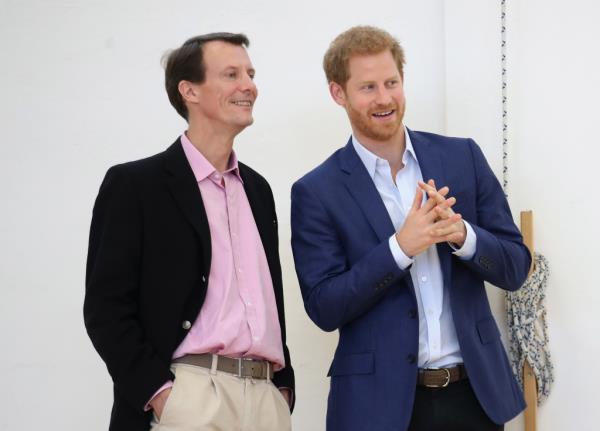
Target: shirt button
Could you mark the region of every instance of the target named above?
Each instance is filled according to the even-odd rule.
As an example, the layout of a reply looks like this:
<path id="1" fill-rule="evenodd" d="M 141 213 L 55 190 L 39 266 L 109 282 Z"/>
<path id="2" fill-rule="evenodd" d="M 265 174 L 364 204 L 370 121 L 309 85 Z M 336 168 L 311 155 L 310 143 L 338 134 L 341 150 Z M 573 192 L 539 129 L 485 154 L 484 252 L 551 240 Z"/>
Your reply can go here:
<path id="1" fill-rule="evenodd" d="M 189 330 L 191 327 L 192 326 L 190 321 L 186 320 L 182 322 L 182 328 L 186 330 Z"/>
<path id="2" fill-rule="evenodd" d="M 422 276 L 421 279 L 422 282 L 427 282 L 427 278 L 426 276 Z"/>

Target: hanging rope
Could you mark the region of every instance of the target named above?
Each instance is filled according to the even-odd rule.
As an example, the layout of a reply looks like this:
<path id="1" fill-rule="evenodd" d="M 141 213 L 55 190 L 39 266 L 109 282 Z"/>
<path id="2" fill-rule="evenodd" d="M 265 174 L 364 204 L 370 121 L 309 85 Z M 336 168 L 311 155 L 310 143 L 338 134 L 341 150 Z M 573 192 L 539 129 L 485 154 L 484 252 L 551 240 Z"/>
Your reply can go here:
<path id="1" fill-rule="evenodd" d="M 502 78 L 502 123 L 503 121 L 502 136 L 503 168 L 503 189 L 506 197 L 508 194 L 508 126 L 507 93 L 507 71 L 506 40 L 506 0 L 501 0 L 501 56 Z"/>
<path id="2" fill-rule="evenodd" d="M 548 331 L 546 319 L 545 295 L 549 272 L 547 260 L 542 254 L 535 253 L 535 268 L 533 272 L 520 289 L 514 292 L 507 292 L 506 299 L 507 318 L 509 328 L 510 344 L 509 348 L 512 361 L 513 371 L 522 387 L 523 383 L 522 372 L 525 360 L 529 362 L 536 378 L 538 391 L 538 406 L 548 397 L 554 378 L 553 368 L 548 343 Z"/>
<path id="3" fill-rule="evenodd" d="M 545 298 L 546 284 L 549 276 L 547 258 L 535 252 L 534 261 L 534 270 L 519 290 L 506 293 L 506 304 L 510 341 L 509 349 L 512 360 L 513 371 L 523 388 L 523 376 L 522 372 L 525 361 L 530 364 L 536 379 L 538 394 L 538 406 L 549 396 L 551 385 L 554 381 L 553 367 L 548 344 L 548 333 L 546 319 Z M 502 143 L 503 165 L 503 178 L 502 185 L 505 194 L 508 198 L 509 177 L 508 172 L 508 114 L 507 81 L 506 4 L 507 0 L 501 0 L 501 56 L 502 78 Z"/>

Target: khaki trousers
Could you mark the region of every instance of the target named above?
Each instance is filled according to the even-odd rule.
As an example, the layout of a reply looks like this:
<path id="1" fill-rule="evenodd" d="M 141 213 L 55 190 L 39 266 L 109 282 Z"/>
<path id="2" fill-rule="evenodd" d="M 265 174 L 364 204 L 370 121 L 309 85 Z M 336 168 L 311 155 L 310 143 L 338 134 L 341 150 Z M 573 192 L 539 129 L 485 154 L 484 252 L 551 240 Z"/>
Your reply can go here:
<path id="1" fill-rule="evenodd" d="M 158 422 L 155 415 L 151 425 L 151 431 L 291 431 L 291 420 L 289 406 L 279 391 L 270 380 L 263 380 L 237 377 L 227 373 L 186 364 L 173 364 L 172 369 L 176 377 L 170 394 L 165 404 L 161 418 Z"/>

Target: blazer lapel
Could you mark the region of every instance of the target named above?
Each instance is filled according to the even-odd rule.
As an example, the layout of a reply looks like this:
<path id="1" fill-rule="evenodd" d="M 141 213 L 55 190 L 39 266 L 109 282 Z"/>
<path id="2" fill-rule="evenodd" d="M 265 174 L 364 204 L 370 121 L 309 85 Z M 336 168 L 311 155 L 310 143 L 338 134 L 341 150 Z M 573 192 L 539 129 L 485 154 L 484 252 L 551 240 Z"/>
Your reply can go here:
<path id="1" fill-rule="evenodd" d="M 340 153 L 340 165 L 341 169 L 345 174 L 345 184 L 349 192 L 354 198 L 380 241 L 383 241 L 390 237 L 395 231 L 394 227 L 386 208 L 367 170 L 354 149 L 350 138 L 346 146 Z"/>
<path id="2" fill-rule="evenodd" d="M 211 260 L 211 245 L 210 232 L 206 212 L 196 179 L 184 153 L 180 140 L 179 139 L 167 149 L 165 153 L 166 158 L 165 162 L 165 166 L 167 173 L 167 185 L 178 206 L 188 221 L 193 227 L 200 238 L 202 245 L 205 268 L 209 269 Z"/>
<path id="3" fill-rule="evenodd" d="M 438 152 L 439 149 L 427 139 L 420 134 L 409 130 L 408 131 L 416 155 L 424 182 L 426 182 L 430 179 L 434 180 L 437 187 L 440 188 L 445 185 L 445 175 L 442 157 Z"/>
<path id="4" fill-rule="evenodd" d="M 430 138 L 426 138 L 421 134 L 408 130 L 409 135 L 416 155 L 424 182 L 433 179 L 438 189 L 446 185 L 446 179 L 445 168 L 443 162 L 443 156 L 440 152 L 441 148 L 433 143 Z M 450 288 L 452 257 L 449 246 L 445 243 L 438 243 L 437 248 L 444 281 L 445 288 Z M 450 197 L 452 194 L 452 190 L 450 190 Z"/>

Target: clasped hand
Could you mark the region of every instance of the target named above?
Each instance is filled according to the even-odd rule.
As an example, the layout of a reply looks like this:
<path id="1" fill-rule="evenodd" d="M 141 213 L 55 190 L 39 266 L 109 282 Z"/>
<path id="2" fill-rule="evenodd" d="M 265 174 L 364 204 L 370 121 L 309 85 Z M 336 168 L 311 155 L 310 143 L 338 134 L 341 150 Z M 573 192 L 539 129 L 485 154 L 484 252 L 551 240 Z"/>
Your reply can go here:
<path id="1" fill-rule="evenodd" d="M 454 244 L 459 248 L 463 246 L 466 236 L 466 229 L 461 215 L 453 211 L 452 206 L 457 202 L 454 197 L 446 198 L 449 192 L 449 188 L 445 186 L 438 190 L 433 180 L 429 180 L 427 184 L 419 180 L 414 200 L 402 226 L 396 233 L 396 239 L 403 252 L 409 257 L 413 257 L 421 253 L 434 244 L 442 242 L 449 242 Z M 425 192 L 429 198 L 423 205 L 423 196 Z"/>

